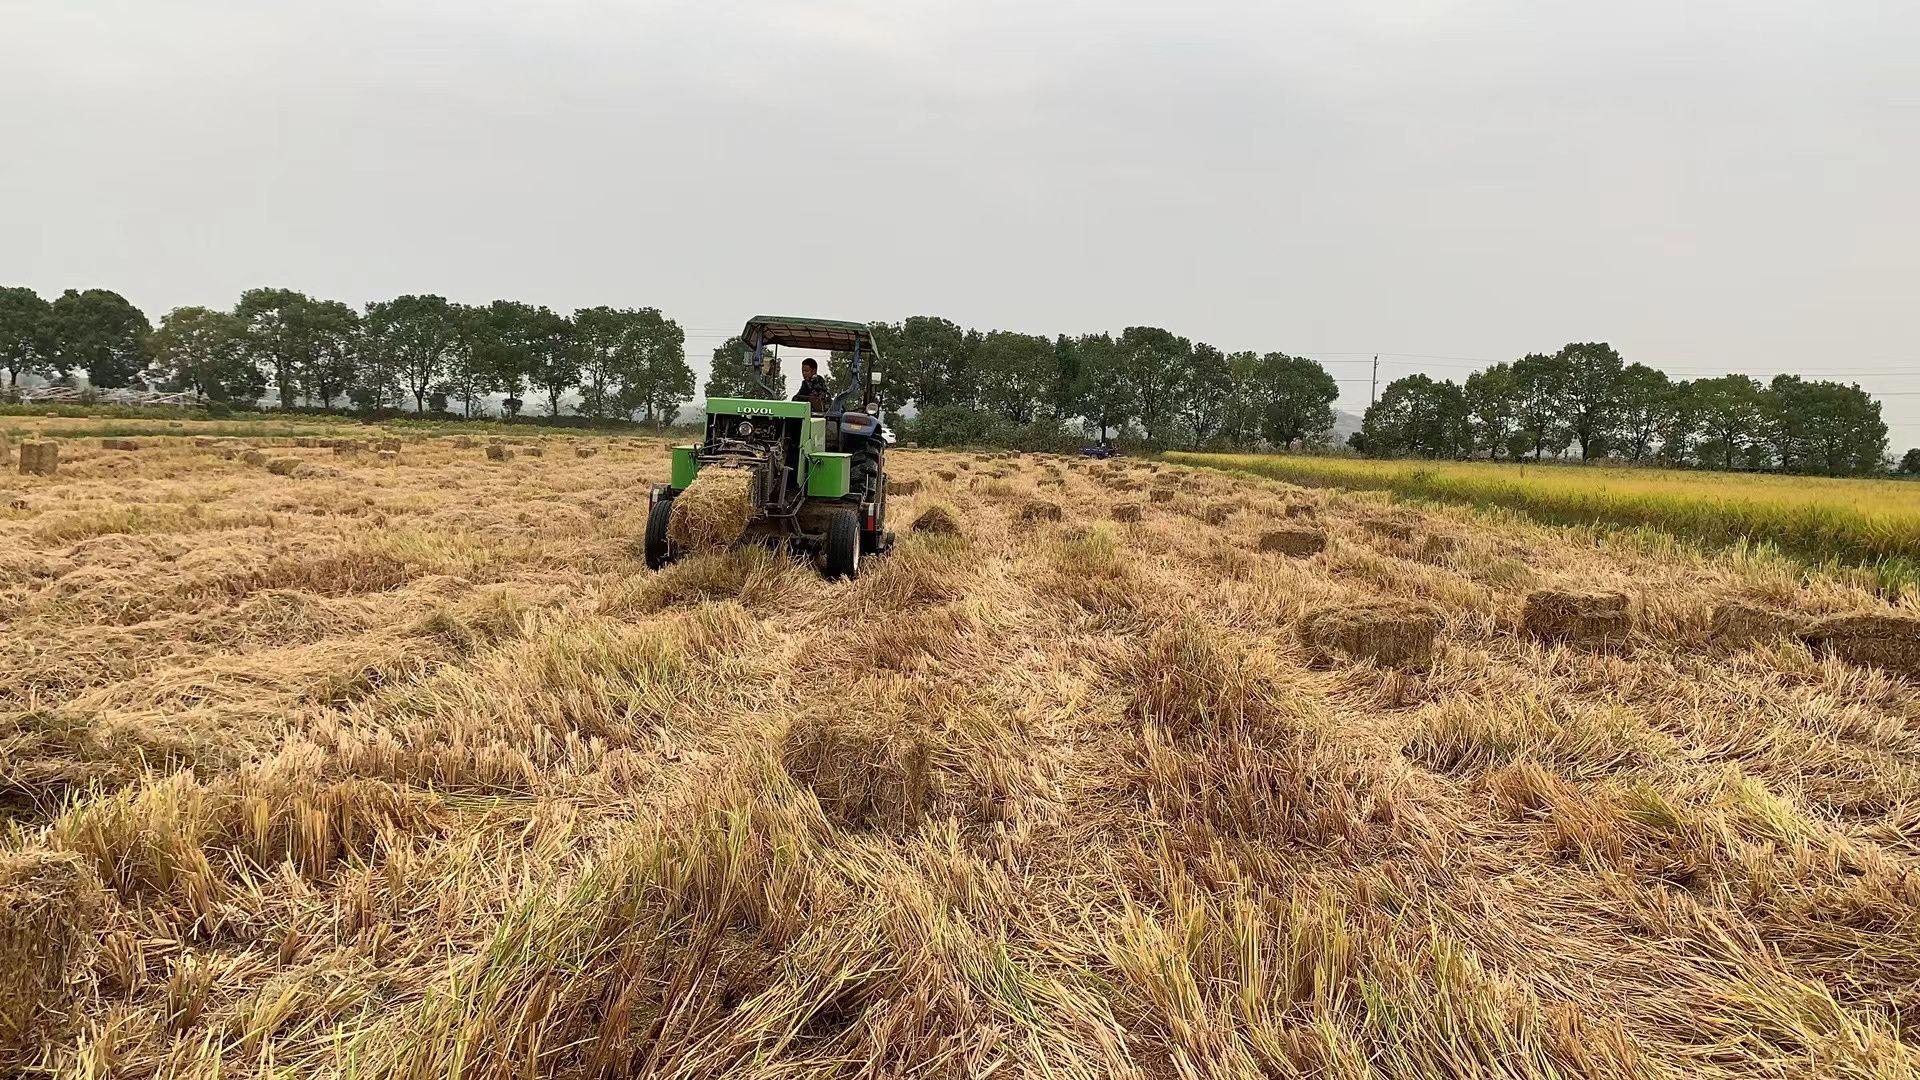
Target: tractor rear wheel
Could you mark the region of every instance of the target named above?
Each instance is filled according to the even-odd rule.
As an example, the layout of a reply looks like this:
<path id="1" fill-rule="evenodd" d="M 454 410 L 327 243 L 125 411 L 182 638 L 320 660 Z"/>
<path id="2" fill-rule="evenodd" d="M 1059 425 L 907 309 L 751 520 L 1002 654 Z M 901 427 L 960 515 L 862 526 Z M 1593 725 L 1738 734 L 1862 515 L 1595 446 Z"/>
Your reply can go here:
<path id="1" fill-rule="evenodd" d="M 850 490 L 863 496 L 872 488 L 877 488 L 883 468 L 884 443 L 879 438 L 864 438 L 850 448 Z"/>
<path id="2" fill-rule="evenodd" d="M 861 543 L 859 518 L 852 510 L 833 510 L 828 518 L 828 524 L 824 548 L 826 576 L 830 579 L 852 579 L 858 576 L 861 552 Z"/>
<path id="3" fill-rule="evenodd" d="M 649 569 L 658 570 L 666 565 L 671 556 L 668 538 L 669 523 L 673 504 L 671 500 L 661 499 L 652 506 L 649 513 L 645 532 L 644 545 L 645 562 Z"/>

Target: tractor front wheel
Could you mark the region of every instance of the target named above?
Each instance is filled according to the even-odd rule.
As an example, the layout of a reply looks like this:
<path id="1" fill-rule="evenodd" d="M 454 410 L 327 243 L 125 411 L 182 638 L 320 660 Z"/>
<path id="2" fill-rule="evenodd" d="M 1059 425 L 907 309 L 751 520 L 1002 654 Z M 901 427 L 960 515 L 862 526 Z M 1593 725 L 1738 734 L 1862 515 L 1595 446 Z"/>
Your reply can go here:
<path id="1" fill-rule="evenodd" d="M 653 504 L 650 510 L 645 531 L 644 546 L 645 563 L 649 569 L 659 570 L 669 562 L 671 555 L 668 538 L 669 523 L 673 504 L 671 500 L 661 499 Z"/>
<path id="2" fill-rule="evenodd" d="M 852 579 L 858 576 L 861 552 L 861 532 L 858 517 L 852 510 L 834 510 L 829 516 L 824 550 L 826 576 L 830 579 Z"/>

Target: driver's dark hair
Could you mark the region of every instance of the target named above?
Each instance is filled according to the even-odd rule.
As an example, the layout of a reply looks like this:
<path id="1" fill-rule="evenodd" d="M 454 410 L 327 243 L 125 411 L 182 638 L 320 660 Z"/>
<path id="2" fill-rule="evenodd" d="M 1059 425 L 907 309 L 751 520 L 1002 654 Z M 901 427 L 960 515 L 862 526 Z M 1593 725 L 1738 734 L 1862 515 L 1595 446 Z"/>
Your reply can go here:
<path id="1" fill-rule="evenodd" d="M 818 370 L 818 364 L 816 359 L 809 357 L 802 359 L 801 364 L 803 371 L 811 368 L 816 374 Z"/>

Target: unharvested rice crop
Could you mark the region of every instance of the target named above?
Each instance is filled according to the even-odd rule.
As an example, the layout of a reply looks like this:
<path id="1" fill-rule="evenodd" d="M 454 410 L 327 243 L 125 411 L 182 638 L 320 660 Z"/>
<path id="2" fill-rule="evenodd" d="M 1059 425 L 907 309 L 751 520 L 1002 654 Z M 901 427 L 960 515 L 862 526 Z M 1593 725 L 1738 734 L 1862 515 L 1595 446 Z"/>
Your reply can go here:
<path id="1" fill-rule="evenodd" d="M 668 536 L 671 543 L 684 550 L 695 551 L 725 547 L 740 539 L 753 516 L 752 491 L 754 476 L 749 470 L 716 467 L 702 470 L 688 487 L 675 498 L 669 520 Z"/>
<path id="2" fill-rule="evenodd" d="M 1644 468 L 1521 463 L 1404 461 L 1282 455 L 1173 453 L 1171 459 L 1306 484 L 1390 491 L 1403 496 L 1519 510 L 1553 522 L 1649 526 L 1716 543 L 1768 542 L 1808 559 L 1861 562 L 1898 561 L 1888 572 L 1898 581 L 1920 576 L 1910 564 L 1920 560 L 1920 488 L 1906 482 Z"/>
<path id="3" fill-rule="evenodd" d="M 1913 614 L 1858 576 L 1763 552 L 1722 554 L 1451 507 L 1397 507 L 1412 542 L 1378 537 L 1383 498 L 1172 468 L 1180 503 L 1121 502 L 1089 468 L 1042 488 L 1031 457 L 981 491 L 935 478 L 964 459 L 932 448 L 889 460 L 892 477 L 925 485 L 889 500 L 896 545 L 846 582 L 761 545 L 692 553 L 657 574 L 643 566 L 644 490 L 667 476 L 666 443 L 575 437 L 600 453 L 497 465 L 443 437 L 409 441 L 401 463 L 268 440 L 374 436 L 374 429 L 188 427 L 123 454 L 47 425 L 63 459 L 55 476 L 0 474 L 0 1076 L 99 1077 L 832 1077 L 1799 1078 L 1889 1079 L 1920 1074 L 1920 679 L 1910 670 Z M 239 437 L 303 464 L 284 476 L 192 445 L 204 434 Z M 1332 539 L 1307 559 L 1262 552 L 1264 534 L 1306 525 Z M 1531 632 L 1618 619 L 1602 650 Z M 1181 511 L 1196 500 L 1245 507 L 1218 525 Z M 1071 511 L 1058 526 L 1022 520 L 1038 499 Z M 1444 558 L 1422 556 L 1425 536 L 1455 538 Z"/>

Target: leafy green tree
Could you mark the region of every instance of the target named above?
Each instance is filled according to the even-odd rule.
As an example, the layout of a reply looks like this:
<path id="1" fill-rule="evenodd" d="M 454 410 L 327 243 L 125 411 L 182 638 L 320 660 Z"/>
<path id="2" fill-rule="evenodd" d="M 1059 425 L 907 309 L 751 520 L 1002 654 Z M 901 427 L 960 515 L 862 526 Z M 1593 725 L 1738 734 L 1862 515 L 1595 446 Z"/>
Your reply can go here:
<path id="1" fill-rule="evenodd" d="M 1023 424 L 1031 422 L 1044 402 L 1051 397 L 1054 389 L 1052 377 L 1058 366 L 1053 343 L 1046 337 L 997 330 L 984 334 L 971 349 L 974 390 L 978 406 L 986 412 Z"/>
<path id="2" fill-rule="evenodd" d="M 1117 363 L 1115 371 L 1128 417 L 1139 422 L 1144 440 L 1153 445 L 1164 445 L 1169 422 L 1176 412 L 1182 382 L 1189 376 L 1193 352 L 1192 342 L 1161 327 L 1127 327 L 1116 342 Z"/>
<path id="3" fill-rule="evenodd" d="M 456 396 L 462 400 L 462 415 L 472 418 L 476 406 L 487 391 L 488 373 L 485 359 L 493 335 L 487 309 L 471 305 L 453 304 L 450 308 L 454 332 L 450 339 L 442 380 L 433 392 L 441 395 L 442 401 L 433 411 L 445 411 L 447 396 Z"/>
<path id="4" fill-rule="evenodd" d="M 891 394 L 901 404 L 911 401 L 919 411 L 973 401 L 973 391 L 967 367 L 968 353 L 965 331 L 948 319 L 930 316 L 913 316 L 896 325 L 875 328 L 882 351 L 892 369 L 887 374 Z"/>
<path id="5" fill-rule="evenodd" d="M 1612 438 L 1621 454 L 1629 460 L 1637 462 L 1647 458 L 1659 441 L 1675 405 L 1674 385 L 1665 374 L 1644 364 L 1635 363 L 1624 367 L 1616 383 L 1615 431 Z"/>
<path id="6" fill-rule="evenodd" d="M 1694 380 L 1689 387 L 1686 403 L 1697 422 L 1696 452 L 1702 464 L 1727 469 L 1735 468 L 1761 423 L 1763 389 L 1751 376 L 1731 374 L 1715 378 Z"/>
<path id="7" fill-rule="evenodd" d="M 1920 474 L 1920 448 L 1910 448 L 1903 456 L 1899 465 L 1898 470 L 1901 474 L 1908 475 Z"/>
<path id="8" fill-rule="evenodd" d="M 1498 459 L 1504 451 L 1512 450 L 1518 428 L 1517 415 L 1519 392 L 1513 364 L 1503 362 L 1466 376 L 1463 387 L 1471 451 L 1484 453 L 1491 459 Z"/>
<path id="9" fill-rule="evenodd" d="M 319 301 L 291 289 L 257 288 L 244 291 L 233 312 L 245 326 L 244 345 L 249 360 L 270 372 L 282 408 L 292 408 L 302 395 L 329 408 L 355 382 L 360 340 L 359 316 L 353 309 L 338 301 Z"/>
<path id="10" fill-rule="evenodd" d="M 764 390 L 755 382 L 746 353 L 745 341 L 736 334 L 712 351 L 710 374 L 703 388 L 703 395 L 708 398 L 756 399 L 769 397 L 778 400 L 786 398 L 786 372 L 771 370 L 776 365 L 769 365 L 769 371 L 763 378 L 769 388 Z M 768 359 L 778 359 L 771 355 L 774 351 L 770 346 Z"/>
<path id="11" fill-rule="evenodd" d="M 233 312 L 244 326 L 243 346 L 251 361 L 271 373 L 271 379 L 277 391 L 281 409 L 292 408 L 295 400 L 295 378 L 303 352 L 296 339 L 297 310 L 310 301 L 305 295 L 292 290 L 273 288 L 256 288 L 243 292 Z"/>
<path id="12" fill-rule="evenodd" d="M 684 331 L 656 308 L 616 309 L 601 307 L 575 312 L 575 351 L 582 380 L 582 411 L 593 416 L 627 418 L 640 411 L 648 423 L 657 425 L 672 421 L 680 406 L 694 395 L 694 375 L 684 356 Z M 715 392 L 710 379 L 707 396 L 760 396 Z M 726 369 L 716 349 L 715 370 L 717 375 Z M 737 367 L 744 367 L 740 346 L 732 362 Z M 737 337 L 721 348 L 739 347 Z"/>
<path id="13" fill-rule="evenodd" d="M 19 377 L 25 373 L 52 378 L 64 373 L 59 366 L 51 305 L 29 287 L 0 287 L 0 365 L 7 372 L 9 389 L 17 389 Z"/>
<path id="14" fill-rule="evenodd" d="M 424 414 L 431 389 L 446 375 L 462 329 L 456 307 L 438 295 L 406 295 L 366 305 L 365 327 L 369 351 L 380 355 L 396 382 L 412 396 L 416 411 Z"/>
<path id="15" fill-rule="evenodd" d="M 1078 353 L 1074 346 L 1074 339 L 1064 333 L 1055 336 L 1053 345 L 1054 361 L 1053 382 L 1049 396 L 1049 406 L 1054 417 L 1061 418 L 1073 416 L 1077 408 L 1078 378 Z"/>
<path id="16" fill-rule="evenodd" d="M 567 317 L 542 306 L 533 309 L 532 319 L 525 328 L 527 344 L 532 354 L 533 367 L 530 381 L 544 393 L 547 401 L 547 415 L 551 417 L 560 415 L 561 401 L 566 393 L 579 385 L 582 378 L 581 364 L 573 345 L 574 325 Z"/>
<path id="17" fill-rule="evenodd" d="M 1221 440 L 1230 446 L 1249 447 L 1261 441 L 1268 400 L 1268 392 L 1262 381 L 1262 356 L 1257 352 L 1246 350 L 1229 354 L 1226 359 L 1231 390 L 1228 399 L 1220 435 Z"/>
<path id="18" fill-rule="evenodd" d="M 1275 352 L 1262 355 L 1259 361 L 1256 396 L 1262 403 L 1260 433 L 1271 445 L 1290 450 L 1300 444 L 1325 441 L 1334 424 L 1333 404 L 1339 393 L 1338 382 L 1315 360 Z"/>
<path id="19" fill-rule="evenodd" d="M 1549 451 L 1557 455 L 1565 449 L 1573 435 L 1564 417 L 1572 376 L 1565 355 L 1529 354 L 1513 364 L 1515 447 L 1539 460 Z"/>
<path id="20" fill-rule="evenodd" d="M 1780 469 L 1836 476 L 1861 474 L 1879 469 L 1886 454 L 1887 428 L 1881 417 L 1881 405 L 1858 387 L 1782 374 L 1775 377 L 1763 396 L 1763 414 Z"/>
<path id="21" fill-rule="evenodd" d="M 1224 352 L 1206 343 L 1194 343 L 1186 372 L 1176 385 L 1170 434 L 1177 432 L 1193 445 L 1204 446 L 1216 443 L 1227 424 L 1235 392 L 1232 369 Z"/>
<path id="22" fill-rule="evenodd" d="M 296 308 L 296 335 L 303 348 L 297 367 L 296 375 L 307 400 L 320 402 L 323 408 L 332 409 L 336 400 L 344 398 L 357 379 L 362 340 L 359 313 L 343 302 L 312 300 Z"/>
<path id="23" fill-rule="evenodd" d="M 1654 456 L 1664 464 L 1674 466 L 1692 465 L 1697 462 L 1696 451 L 1701 441 L 1702 420 L 1699 403 L 1693 383 L 1680 381 L 1672 384 L 1667 394 L 1657 435 L 1658 447 Z"/>
<path id="24" fill-rule="evenodd" d="M 483 375 L 483 389 L 503 394 L 502 408 L 505 415 L 518 415 L 529 385 L 538 375 L 540 355 L 535 342 L 543 320 L 542 309 L 519 301 L 497 300 L 485 307 L 481 333 L 475 360 Z"/>
<path id="25" fill-rule="evenodd" d="M 666 317 L 656 308 L 638 309 L 632 313 L 639 339 L 644 343 L 644 366 L 637 381 L 628 384 L 626 400 L 649 424 L 657 426 L 672 422 L 681 406 L 693 396 L 695 385 L 693 371 L 686 361 L 684 330 L 673 320 Z"/>
<path id="26" fill-rule="evenodd" d="M 1364 452 L 1384 456 L 1410 456 L 1445 458 L 1457 457 L 1470 446 L 1465 394 L 1460 386 L 1449 381 L 1437 381 L 1422 373 L 1399 378 L 1388 385 L 1364 416 L 1362 429 L 1351 441 Z"/>
<path id="27" fill-rule="evenodd" d="M 1076 374 L 1076 389 L 1073 395 L 1074 411 L 1096 429 L 1101 443 L 1107 442 L 1109 431 L 1122 428 L 1129 418 L 1127 391 L 1122 379 L 1120 346 L 1108 333 L 1080 335 L 1072 344 Z"/>
<path id="28" fill-rule="evenodd" d="M 105 289 L 67 290 L 49 306 L 49 315 L 57 366 L 66 371 L 86 370 L 90 385 L 105 389 L 128 387 L 141 377 L 146 361 L 145 340 L 151 329 L 147 318 L 120 294 Z"/>
<path id="29" fill-rule="evenodd" d="M 1583 462 L 1603 455 L 1616 433 L 1623 359 L 1607 342 L 1568 343 L 1556 354 L 1566 372 L 1560 414 L 1572 439 L 1579 444 Z"/>
<path id="30" fill-rule="evenodd" d="M 244 322 L 233 314 L 195 306 L 176 308 L 165 316 L 147 340 L 151 368 L 164 387 L 175 392 L 189 390 L 212 401 L 252 403 L 264 392 L 264 379 L 259 368 L 247 357 Z"/>

